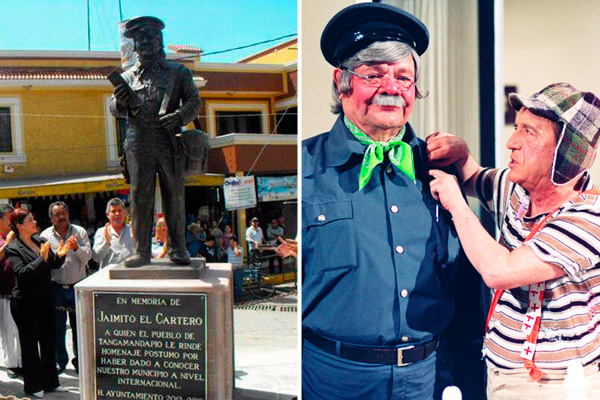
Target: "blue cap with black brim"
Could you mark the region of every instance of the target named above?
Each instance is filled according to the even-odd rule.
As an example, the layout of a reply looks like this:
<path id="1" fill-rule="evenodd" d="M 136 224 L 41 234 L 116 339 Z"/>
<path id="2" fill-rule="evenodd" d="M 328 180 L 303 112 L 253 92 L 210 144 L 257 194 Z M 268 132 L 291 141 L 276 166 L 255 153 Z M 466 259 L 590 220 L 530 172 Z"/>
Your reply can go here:
<path id="1" fill-rule="evenodd" d="M 321 39 L 321 50 L 326 60 L 335 67 L 339 67 L 344 60 L 375 42 L 382 41 L 399 41 L 409 45 L 420 55 L 426 51 L 429 43 L 429 33 L 425 25 L 413 15 L 403 10 L 389 5 L 377 3 L 361 3 L 353 5 L 342 10 L 331 19 L 324 30 Z"/>

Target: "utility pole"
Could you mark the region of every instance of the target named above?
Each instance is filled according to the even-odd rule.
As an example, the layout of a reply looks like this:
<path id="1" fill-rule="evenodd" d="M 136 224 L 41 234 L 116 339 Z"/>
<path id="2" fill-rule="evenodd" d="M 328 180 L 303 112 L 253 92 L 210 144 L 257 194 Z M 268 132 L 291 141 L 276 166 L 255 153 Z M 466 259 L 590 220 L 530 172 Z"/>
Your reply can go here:
<path id="1" fill-rule="evenodd" d="M 88 51 L 91 51 L 91 39 L 90 20 L 90 4 L 89 0 L 86 1 L 87 5 L 87 25 L 88 47 Z"/>

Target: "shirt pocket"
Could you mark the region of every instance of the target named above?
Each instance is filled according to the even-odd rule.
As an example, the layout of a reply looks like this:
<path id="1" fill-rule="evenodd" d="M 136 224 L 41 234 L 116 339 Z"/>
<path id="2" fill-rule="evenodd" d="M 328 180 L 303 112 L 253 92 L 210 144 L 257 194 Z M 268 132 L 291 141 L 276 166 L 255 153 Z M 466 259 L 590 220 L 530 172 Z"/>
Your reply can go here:
<path id="1" fill-rule="evenodd" d="M 343 268 L 352 268 L 357 266 L 357 243 L 354 222 L 352 201 L 334 201 L 315 203 L 303 203 L 303 259 L 305 275 L 317 274 L 325 271 Z"/>

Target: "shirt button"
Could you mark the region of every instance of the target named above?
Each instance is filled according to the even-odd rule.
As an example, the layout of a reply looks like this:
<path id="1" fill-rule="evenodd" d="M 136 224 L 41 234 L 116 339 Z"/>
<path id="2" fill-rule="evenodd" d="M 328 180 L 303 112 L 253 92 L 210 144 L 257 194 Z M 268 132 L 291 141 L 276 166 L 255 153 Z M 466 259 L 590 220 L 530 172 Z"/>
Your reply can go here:
<path id="1" fill-rule="evenodd" d="M 391 210 L 393 213 L 397 213 L 399 210 L 398 206 L 394 205 L 392 207 L 391 205 Z"/>
<path id="2" fill-rule="evenodd" d="M 403 336 L 401 339 L 402 342 L 408 342 L 409 338 L 407 336 Z"/>
<path id="3" fill-rule="evenodd" d="M 387 169 L 387 173 L 390 174 L 393 172 L 393 169 L 390 165 Z"/>
<path id="4" fill-rule="evenodd" d="M 405 288 L 404 290 L 402 290 L 401 295 L 402 297 L 406 297 L 408 296 L 408 292 Z"/>
<path id="5" fill-rule="evenodd" d="M 395 251 L 400 254 L 402 254 L 404 251 L 403 247 L 401 246 L 396 246 Z"/>
<path id="6" fill-rule="evenodd" d="M 319 215 L 317 219 L 318 219 L 318 221 L 322 222 L 326 220 L 326 219 L 325 215 L 321 214 L 322 215 Z"/>

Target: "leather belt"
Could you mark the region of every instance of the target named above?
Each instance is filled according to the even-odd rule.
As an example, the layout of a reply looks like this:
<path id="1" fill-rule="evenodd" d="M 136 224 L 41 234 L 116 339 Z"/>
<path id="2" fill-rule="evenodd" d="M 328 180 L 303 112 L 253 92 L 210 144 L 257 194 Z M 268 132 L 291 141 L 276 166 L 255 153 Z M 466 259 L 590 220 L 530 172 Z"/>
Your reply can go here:
<path id="1" fill-rule="evenodd" d="M 391 347 L 372 348 L 348 344 L 330 339 L 313 333 L 309 331 L 303 331 L 303 337 L 310 343 L 322 350 L 333 355 L 354 361 L 375 364 L 395 364 L 399 366 L 406 366 L 423 360 L 430 356 L 436 348 L 438 343 L 437 338 L 429 342 L 417 346 Z"/>

